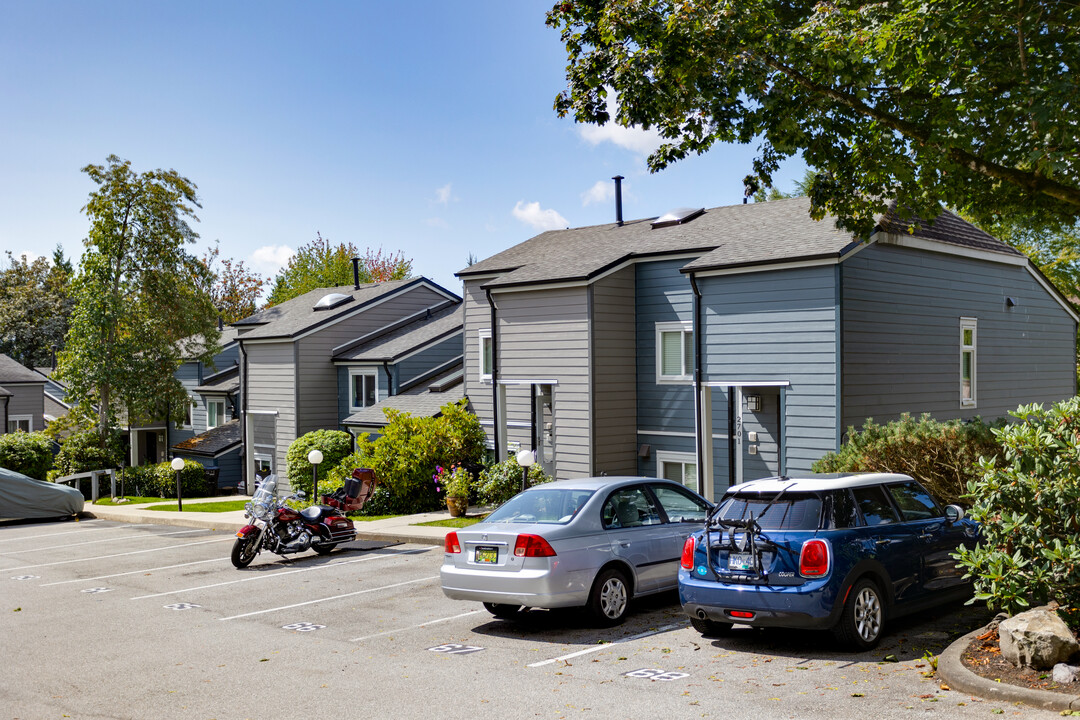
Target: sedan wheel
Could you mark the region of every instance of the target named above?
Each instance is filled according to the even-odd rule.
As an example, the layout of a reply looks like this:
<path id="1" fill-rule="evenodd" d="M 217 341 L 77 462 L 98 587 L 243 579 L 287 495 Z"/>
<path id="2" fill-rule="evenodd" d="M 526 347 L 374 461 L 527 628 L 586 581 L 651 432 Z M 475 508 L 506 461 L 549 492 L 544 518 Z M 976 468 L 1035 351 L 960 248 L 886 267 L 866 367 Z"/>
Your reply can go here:
<path id="1" fill-rule="evenodd" d="M 862 579 L 853 587 L 839 624 L 836 629 L 836 635 L 843 644 L 858 650 L 868 650 L 877 645 L 883 629 L 884 609 L 880 593 L 876 584 L 868 579 Z"/>
<path id="2" fill-rule="evenodd" d="M 595 580 L 590 596 L 588 607 L 594 618 L 603 626 L 613 626 L 621 623 L 625 618 L 631 595 L 625 575 L 620 571 L 612 568 L 601 572 Z"/>

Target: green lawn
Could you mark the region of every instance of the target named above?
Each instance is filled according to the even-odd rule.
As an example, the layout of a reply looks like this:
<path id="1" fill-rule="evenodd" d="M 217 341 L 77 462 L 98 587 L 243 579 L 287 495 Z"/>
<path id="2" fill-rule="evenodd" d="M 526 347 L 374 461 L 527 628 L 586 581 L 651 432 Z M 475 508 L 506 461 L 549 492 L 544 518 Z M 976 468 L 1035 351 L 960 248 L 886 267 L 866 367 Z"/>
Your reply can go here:
<path id="1" fill-rule="evenodd" d="M 98 505 L 113 506 L 134 504 L 157 503 L 163 502 L 165 499 L 158 497 L 150 497 L 128 496 L 124 498 L 120 498 L 100 497 L 94 504 Z M 125 502 L 117 502 L 122 499 Z"/>
<path id="2" fill-rule="evenodd" d="M 246 500 L 235 500 L 233 501 L 190 503 L 186 505 L 184 512 L 193 512 L 216 513 L 235 511 L 244 509 Z M 170 504 L 159 504 L 150 506 L 146 509 L 157 511 L 177 511 L 179 506 L 175 503 Z"/>
<path id="3" fill-rule="evenodd" d="M 419 523 L 413 525 L 422 526 L 461 528 L 467 527 L 475 524 L 487 517 L 487 513 L 482 515 L 476 515 Z"/>

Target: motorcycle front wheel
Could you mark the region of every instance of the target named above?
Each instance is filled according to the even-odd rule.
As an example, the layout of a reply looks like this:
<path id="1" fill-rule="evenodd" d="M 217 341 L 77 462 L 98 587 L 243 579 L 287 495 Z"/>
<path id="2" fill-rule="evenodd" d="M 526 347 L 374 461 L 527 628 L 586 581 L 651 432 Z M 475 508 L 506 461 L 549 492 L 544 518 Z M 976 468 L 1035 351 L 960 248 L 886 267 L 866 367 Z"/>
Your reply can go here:
<path id="1" fill-rule="evenodd" d="M 258 542 L 259 536 L 256 534 L 246 538 L 238 538 L 234 543 L 231 553 L 231 560 L 233 565 L 237 568 L 245 568 L 250 564 L 258 553 Z"/>

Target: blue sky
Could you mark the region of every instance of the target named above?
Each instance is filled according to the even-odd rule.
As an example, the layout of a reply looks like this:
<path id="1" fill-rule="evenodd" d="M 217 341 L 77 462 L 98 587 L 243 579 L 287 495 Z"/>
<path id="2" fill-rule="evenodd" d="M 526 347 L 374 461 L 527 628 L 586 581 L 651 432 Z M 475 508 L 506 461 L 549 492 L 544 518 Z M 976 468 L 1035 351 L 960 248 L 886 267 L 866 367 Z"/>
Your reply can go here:
<path id="1" fill-rule="evenodd" d="M 650 175 L 644 161 L 657 140 L 644 130 L 577 125 L 552 111 L 553 99 L 565 85 L 565 55 L 557 33 L 543 24 L 552 0 L 490 0 L 395 3 L 356 2 L 79 2 L 0 0 L 0 251 L 49 255 L 58 243 L 77 258 L 89 225 L 81 210 L 93 185 L 79 169 L 114 154 L 131 161 L 136 171 L 172 167 L 199 185 L 199 252 L 219 240 L 222 257 L 242 259 L 252 268 L 271 276 L 292 251 L 317 236 L 412 257 L 415 271 L 460 292 L 454 272 L 464 267 L 469 254 L 485 258 L 551 227 L 592 225 L 614 220 L 611 176 L 624 175 L 624 217 L 653 217 L 677 206 L 715 206 L 739 203 L 755 146 L 724 147 Z M 778 186 L 787 190 L 805 167 L 793 160 L 778 175 Z"/>

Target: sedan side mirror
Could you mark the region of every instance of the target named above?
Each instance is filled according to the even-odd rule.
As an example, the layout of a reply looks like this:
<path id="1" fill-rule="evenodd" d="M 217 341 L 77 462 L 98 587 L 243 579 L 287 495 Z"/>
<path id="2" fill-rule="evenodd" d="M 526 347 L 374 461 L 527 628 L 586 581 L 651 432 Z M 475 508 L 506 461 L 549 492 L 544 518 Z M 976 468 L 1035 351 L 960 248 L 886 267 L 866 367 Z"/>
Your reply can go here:
<path id="1" fill-rule="evenodd" d="M 965 512 L 963 508 L 958 505 L 949 504 L 945 509 L 944 512 L 947 523 L 956 523 L 965 517 Z"/>

